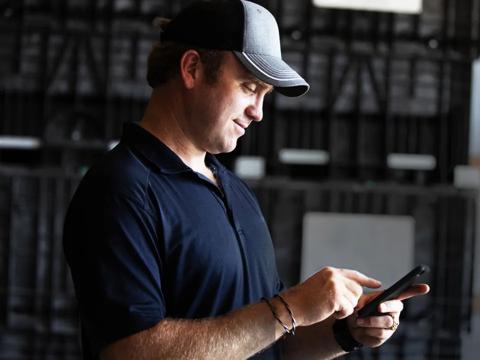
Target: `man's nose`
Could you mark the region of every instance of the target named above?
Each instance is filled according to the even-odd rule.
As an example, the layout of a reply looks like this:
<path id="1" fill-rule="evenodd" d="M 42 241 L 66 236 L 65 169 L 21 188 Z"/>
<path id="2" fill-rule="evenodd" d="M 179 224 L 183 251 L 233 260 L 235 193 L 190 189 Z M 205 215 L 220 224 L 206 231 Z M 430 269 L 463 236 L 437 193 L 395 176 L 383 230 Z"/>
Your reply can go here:
<path id="1" fill-rule="evenodd" d="M 255 102 L 249 105 L 246 110 L 246 115 L 253 121 L 260 122 L 263 118 L 263 97 L 258 97 Z"/>

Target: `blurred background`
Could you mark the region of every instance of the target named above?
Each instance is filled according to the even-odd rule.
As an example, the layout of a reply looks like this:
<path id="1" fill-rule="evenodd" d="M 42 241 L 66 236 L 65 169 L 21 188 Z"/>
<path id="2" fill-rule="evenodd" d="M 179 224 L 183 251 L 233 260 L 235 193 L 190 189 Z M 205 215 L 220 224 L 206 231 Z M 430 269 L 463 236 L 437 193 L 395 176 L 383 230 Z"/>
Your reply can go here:
<path id="1" fill-rule="evenodd" d="M 432 270 L 423 278 L 433 287 L 430 295 L 407 302 L 400 329 L 388 343 L 376 350 L 365 349 L 347 357 L 353 359 L 477 359 L 480 340 L 480 246 L 479 242 L 480 132 L 480 0 L 255 0 L 276 15 L 282 36 L 283 57 L 311 82 L 311 92 L 299 99 L 289 99 L 273 93 L 265 103 L 264 120 L 245 135 L 234 152 L 220 157 L 223 163 L 247 180 L 256 192 L 272 233 L 280 273 L 286 285 L 293 285 L 321 267 L 329 265 L 358 269 L 381 280 L 388 286 L 418 263 L 428 264 Z M 80 359 L 75 298 L 61 245 L 63 218 L 70 199 L 85 170 L 120 139 L 122 122 L 140 120 L 150 91 L 145 81 L 146 61 L 149 50 L 160 35 L 153 25 L 157 16 L 170 17 L 189 1 L 157 0 L 0 0 L 0 359 Z"/>

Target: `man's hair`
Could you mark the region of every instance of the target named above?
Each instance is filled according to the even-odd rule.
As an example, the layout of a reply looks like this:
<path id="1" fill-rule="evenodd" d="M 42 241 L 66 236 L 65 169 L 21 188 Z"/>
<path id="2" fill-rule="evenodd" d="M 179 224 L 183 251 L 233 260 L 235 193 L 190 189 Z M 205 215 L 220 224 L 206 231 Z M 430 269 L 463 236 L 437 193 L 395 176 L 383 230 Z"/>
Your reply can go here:
<path id="1" fill-rule="evenodd" d="M 189 50 L 194 50 L 198 52 L 202 63 L 204 67 L 206 79 L 208 83 L 213 84 L 216 82 L 220 68 L 223 63 L 223 52 L 216 50 L 207 50 L 181 44 L 170 42 L 164 43 L 157 43 L 153 48 L 148 58 L 147 79 L 148 84 L 153 88 L 166 83 L 171 79 L 179 74 L 179 70 L 180 60 L 184 53 Z"/>

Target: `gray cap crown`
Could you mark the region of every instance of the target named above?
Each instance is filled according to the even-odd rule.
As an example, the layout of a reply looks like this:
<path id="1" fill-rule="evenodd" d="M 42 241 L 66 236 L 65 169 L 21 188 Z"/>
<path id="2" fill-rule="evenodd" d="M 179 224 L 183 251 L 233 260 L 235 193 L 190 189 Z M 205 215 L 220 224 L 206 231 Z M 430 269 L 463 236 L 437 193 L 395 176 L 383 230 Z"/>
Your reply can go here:
<path id="1" fill-rule="evenodd" d="M 266 9 L 252 2 L 242 0 L 242 4 L 244 8 L 244 34 L 243 51 L 247 53 L 256 53 L 280 57 L 281 59 L 281 49 L 279 29 L 276 21 L 273 15 Z"/>
<path id="2" fill-rule="evenodd" d="M 167 27 L 162 35 L 162 40 L 178 42 L 208 49 L 228 50 L 233 51 L 239 60 L 255 77 L 273 86 L 282 94 L 293 97 L 302 95 L 308 91 L 309 85 L 303 78 L 282 59 L 279 31 L 277 23 L 273 15 L 265 8 L 252 2 L 244 0 L 205 0 L 195 2 L 188 6 L 177 15 Z"/>

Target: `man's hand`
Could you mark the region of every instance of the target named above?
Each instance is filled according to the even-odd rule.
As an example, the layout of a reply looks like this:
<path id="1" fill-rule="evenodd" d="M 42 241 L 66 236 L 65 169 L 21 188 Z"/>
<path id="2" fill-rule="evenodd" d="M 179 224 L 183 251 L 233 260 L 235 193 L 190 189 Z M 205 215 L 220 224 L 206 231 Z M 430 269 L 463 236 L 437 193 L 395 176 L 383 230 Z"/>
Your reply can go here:
<path id="1" fill-rule="evenodd" d="M 424 284 L 419 284 L 411 287 L 405 291 L 395 299 L 383 302 L 379 306 L 377 310 L 384 315 L 361 318 L 357 317 L 356 312 L 348 319 L 351 335 L 359 342 L 368 347 L 377 347 L 381 345 L 391 337 L 394 333 L 399 324 L 400 313 L 403 309 L 403 300 L 428 293 L 430 289 L 428 285 Z M 376 291 L 362 296 L 358 303 L 358 310 L 380 293 L 380 292 Z"/>
<path id="2" fill-rule="evenodd" d="M 339 269 L 331 267 L 326 267 L 315 274 L 302 283 L 286 291 L 284 295 L 288 302 L 291 306 L 300 326 L 308 326 L 322 321 L 332 316 L 338 319 L 345 318 L 353 313 L 363 292 L 362 286 L 373 288 L 377 288 L 382 285 L 378 280 L 368 277 L 357 271 L 345 269 Z"/>

